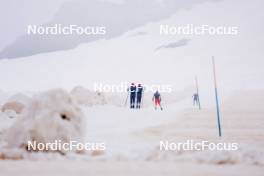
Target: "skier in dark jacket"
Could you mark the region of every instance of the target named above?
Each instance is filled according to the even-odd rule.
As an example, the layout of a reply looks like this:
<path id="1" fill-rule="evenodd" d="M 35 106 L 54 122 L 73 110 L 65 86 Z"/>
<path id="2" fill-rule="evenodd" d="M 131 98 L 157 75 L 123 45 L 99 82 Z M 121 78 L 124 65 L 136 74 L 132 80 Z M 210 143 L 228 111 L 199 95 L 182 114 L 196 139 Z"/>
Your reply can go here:
<path id="1" fill-rule="evenodd" d="M 141 104 L 142 96 L 144 89 L 143 91 L 143 86 L 140 84 L 138 84 L 136 94 L 136 108 L 140 109 L 141 108 Z"/>
<path id="2" fill-rule="evenodd" d="M 156 110 L 158 105 L 159 105 L 161 110 L 163 110 L 163 108 L 161 106 L 161 96 L 159 92 L 158 93 L 158 89 L 154 94 L 152 100 L 153 102 L 154 100 L 155 106 L 155 110 Z"/>
<path id="3" fill-rule="evenodd" d="M 135 104 L 136 94 L 136 85 L 133 83 L 131 83 L 131 85 L 128 89 L 129 94 L 130 92 L 130 108 L 135 108 Z"/>
<path id="4" fill-rule="evenodd" d="M 198 93 L 194 93 L 192 97 L 193 97 L 193 106 L 197 105 L 198 107 L 199 103 L 199 97 Z"/>

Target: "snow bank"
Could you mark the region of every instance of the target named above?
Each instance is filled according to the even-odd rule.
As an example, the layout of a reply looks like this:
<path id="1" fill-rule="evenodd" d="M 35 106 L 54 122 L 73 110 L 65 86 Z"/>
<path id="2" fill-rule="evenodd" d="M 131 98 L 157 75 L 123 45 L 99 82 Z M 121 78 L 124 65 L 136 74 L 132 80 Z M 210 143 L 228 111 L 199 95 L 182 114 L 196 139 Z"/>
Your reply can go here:
<path id="1" fill-rule="evenodd" d="M 84 131 L 84 115 L 72 96 L 64 90 L 57 89 L 59 90 L 52 90 L 42 93 L 33 96 L 32 100 L 26 109 L 11 127 L 7 130 L 5 141 L 6 139 L 7 144 L 5 147 L 12 149 L 13 148 L 26 148 L 28 141 L 36 141 L 36 143 L 44 143 L 53 142 L 56 140 L 60 140 L 64 143 L 71 141 L 69 140 L 81 141 Z M 60 152 L 65 152 L 62 148 Z"/>
<path id="2" fill-rule="evenodd" d="M 4 96 L 8 98 L 5 98 L 7 99 L 1 97 L 1 101 L 3 105 L 0 108 L 0 110 L 8 115 L 10 116 L 8 117 L 15 117 L 23 112 L 28 104 L 31 102 L 31 98 L 28 96 L 22 93 L 16 93 L 18 94 L 10 95 L 10 97 L 7 97 L 8 95 Z"/>
<path id="3" fill-rule="evenodd" d="M 1 110 L 4 112 L 9 110 L 9 111 L 11 110 L 15 112 L 17 114 L 23 113 L 22 112 L 24 109 L 25 108 L 24 105 L 19 102 L 15 101 L 11 101 L 6 103 L 2 106 Z"/>
<path id="4" fill-rule="evenodd" d="M 91 91 L 90 90 L 80 86 L 76 87 L 71 91 L 71 94 L 79 104 L 87 106 L 99 105 L 103 105 L 107 103 L 107 99 L 105 94 L 101 92 L 97 92 Z"/>

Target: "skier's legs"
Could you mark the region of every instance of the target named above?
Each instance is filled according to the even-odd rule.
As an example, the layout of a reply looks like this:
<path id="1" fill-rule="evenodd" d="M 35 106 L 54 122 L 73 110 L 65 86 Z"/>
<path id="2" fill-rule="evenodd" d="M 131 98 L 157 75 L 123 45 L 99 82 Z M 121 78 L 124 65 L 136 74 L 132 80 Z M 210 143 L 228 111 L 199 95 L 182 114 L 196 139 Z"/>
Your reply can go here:
<path id="1" fill-rule="evenodd" d="M 135 108 L 135 98 L 136 98 L 134 94 L 132 104 L 132 108 Z"/>
<path id="2" fill-rule="evenodd" d="M 138 106 L 139 96 L 137 94 L 136 99 L 136 108 L 138 108 Z"/>
<path id="3" fill-rule="evenodd" d="M 193 100 L 194 106 L 198 105 L 198 99 L 196 98 L 194 98 L 194 102 Z"/>
<path id="4" fill-rule="evenodd" d="M 130 108 L 134 108 L 135 104 L 135 95 L 131 94 L 130 99 Z"/>
<path id="5" fill-rule="evenodd" d="M 156 111 L 158 105 L 161 109 L 162 110 L 161 104 L 159 103 L 161 103 L 160 99 L 155 99 L 155 109 Z"/>
<path id="6" fill-rule="evenodd" d="M 132 108 L 133 100 L 133 98 L 131 94 L 130 96 L 130 108 Z"/>
<path id="7" fill-rule="evenodd" d="M 161 100 L 159 99 L 155 99 L 155 111 L 157 108 L 158 105 L 162 111 L 163 109 L 161 105 Z"/>
<path id="8" fill-rule="evenodd" d="M 140 95 L 138 95 L 137 98 L 137 108 L 140 108 L 141 102 L 141 100 L 142 96 Z"/>
<path id="9" fill-rule="evenodd" d="M 161 110 L 163 110 L 162 106 L 161 105 L 161 100 L 158 100 L 158 104 Z"/>
<path id="10" fill-rule="evenodd" d="M 158 99 L 155 99 L 155 111 L 157 109 Z"/>

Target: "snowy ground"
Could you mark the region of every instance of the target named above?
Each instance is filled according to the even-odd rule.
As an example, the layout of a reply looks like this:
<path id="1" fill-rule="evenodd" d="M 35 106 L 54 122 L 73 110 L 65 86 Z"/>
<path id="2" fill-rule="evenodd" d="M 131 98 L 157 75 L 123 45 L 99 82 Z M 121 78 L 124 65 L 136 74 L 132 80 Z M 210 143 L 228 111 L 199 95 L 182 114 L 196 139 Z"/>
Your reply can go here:
<path id="1" fill-rule="evenodd" d="M 58 154 L 37 154 L 28 158 L 23 160 L 13 161 L 4 160 L 0 162 L 1 171 L 6 175 L 15 175 L 23 170 L 23 175 L 33 175 L 37 173 L 53 175 L 72 175 L 78 173 L 82 174 L 105 175 L 143 175 L 147 174 L 158 175 L 174 175 L 177 173 L 181 175 L 250 175 L 262 175 L 264 168 L 264 153 L 263 148 L 264 142 L 264 126 L 262 102 L 264 101 L 264 91 L 250 91 L 238 92 L 224 102 L 222 107 L 223 137 L 219 140 L 217 133 L 215 114 L 215 110 L 210 108 L 205 108 L 200 111 L 187 106 L 188 101 L 179 102 L 179 104 L 164 105 L 164 111 L 156 111 L 151 107 L 140 110 L 132 110 L 122 107 L 118 107 L 111 105 L 88 107 L 85 110 L 87 125 L 86 137 L 87 141 L 102 141 L 106 143 L 107 148 L 105 152 L 99 156 L 81 155 L 80 154 L 61 156 Z M 208 151 L 176 152 L 170 151 L 166 152 L 158 150 L 159 141 L 164 139 L 172 141 L 183 141 L 188 139 L 199 140 L 239 142 L 239 151 L 227 152 Z M 16 167 L 13 169 L 5 167 L 11 164 Z M 5 123 L 2 118 L 1 124 Z"/>
<path id="2" fill-rule="evenodd" d="M 177 120 L 176 114 L 179 113 L 183 105 L 176 105 L 165 106 L 163 111 L 158 110 L 156 112 L 153 107 L 145 108 L 139 110 L 135 110 L 122 107 L 106 106 L 100 106 L 91 108 L 87 110 L 87 140 L 101 141 L 105 141 L 108 149 L 110 150 L 106 153 L 113 155 L 122 155 L 129 158 L 142 157 L 141 152 L 145 152 L 153 149 L 153 145 L 145 142 L 145 139 L 138 138 L 135 133 L 142 130 L 171 122 Z"/>
<path id="3" fill-rule="evenodd" d="M 255 166 L 251 166 L 239 165 L 240 166 L 232 165 L 223 166 L 221 165 L 201 165 L 180 163 L 176 164 L 173 162 L 118 162 L 83 162 L 77 161 L 73 162 L 69 161 L 63 161 L 63 163 L 58 161 L 52 161 L 48 162 L 38 161 L 31 162 L 27 161 L 23 162 L 11 161 L 7 161 L 3 162 L 0 162 L 0 167 L 2 175 L 6 175 L 13 176 L 11 175 L 31 176 L 38 175 L 43 176 L 50 175 L 65 176 L 86 175 L 90 175 L 103 176 L 107 175 L 112 176 L 120 176 L 124 175 L 131 176 L 141 176 L 150 175 L 157 176 L 164 175 L 169 176 L 182 175 L 205 176 L 205 175 L 216 176 L 230 175 L 231 176 L 249 176 L 247 175 L 262 176 L 263 174 L 263 168 Z"/>
<path id="4" fill-rule="evenodd" d="M 204 175 L 244 175 L 261 176 L 264 172 L 264 131 L 263 104 L 264 100 L 263 63 L 263 39 L 261 22 L 263 9 L 262 0 L 244 1 L 235 0 L 231 1 L 226 0 L 215 3 L 206 3 L 198 5 L 189 10 L 184 9 L 169 18 L 157 23 L 151 23 L 131 31 L 121 36 L 107 40 L 102 40 L 79 46 L 73 50 L 42 54 L 11 60 L 0 60 L 0 105 L 19 91 L 31 97 L 34 93 L 55 88 L 63 88 L 69 90 L 78 85 L 93 89 L 93 84 L 99 82 L 110 84 L 118 84 L 124 81 L 146 84 L 170 84 L 175 91 L 163 100 L 164 111 L 155 111 L 151 103 L 151 96 L 145 95 L 145 107 L 140 110 L 131 110 L 124 107 L 125 94 L 102 105 L 89 106 L 96 96 L 82 89 L 77 90 L 76 95 L 80 102 L 86 104 L 81 106 L 85 113 L 86 126 L 85 139 L 91 142 L 106 142 L 106 151 L 98 156 L 94 156 L 83 154 L 71 154 L 63 155 L 56 153 L 26 153 L 22 159 L 14 157 L 16 161 L 8 160 L 0 154 L 0 167 L 1 175 L 74 175 L 78 174 L 103 175 Z M 174 141 L 183 141 L 187 139 L 234 142 L 239 142 L 239 150 L 232 152 L 212 152 L 208 151 L 176 152 L 162 152 L 158 150 L 159 140 L 167 140 Z M 201 25 L 206 24 L 216 26 L 222 24 L 239 27 L 239 35 L 233 36 L 195 36 L 187 35 L 163 36 L 158 33 L 160 24 L 176 25 L 185 23 Z M 216 67 L 220 99 L 223 130 L 223 137 L 218 139 L 214 102 L 214 92 L 211 59 L 212 54 L 216 59 Z M 202 107 L 202 111 L 192 108 L 191 96 L 194 91 L 194 76 L 198 76 Z M 0 148 L 7 129 L 12 125 L 16 118 L 9 119 L 10 114 L 0 113 Z M 168 44 L 174 44 L 185 39 L 190 42 L 185 45 L 174 48 L 162 48 L 156 52 L 156 48 Z M 27 101 L 25 97 L 20 94 L 11 98 Z M 139 64 L 135 67 L 130 66 L 131 61 Z M 15 155 L 17 151 L 9 151 L 9 155 Z M 145 35 L 133 35 L 142 31 Z"/>

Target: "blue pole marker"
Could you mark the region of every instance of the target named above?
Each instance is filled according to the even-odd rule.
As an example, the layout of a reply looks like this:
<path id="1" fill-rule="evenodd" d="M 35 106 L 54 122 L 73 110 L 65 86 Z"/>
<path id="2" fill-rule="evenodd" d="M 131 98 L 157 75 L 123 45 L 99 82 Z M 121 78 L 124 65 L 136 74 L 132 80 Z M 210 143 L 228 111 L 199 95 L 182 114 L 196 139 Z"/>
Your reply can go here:
<path id="1" fill-rule="evenodd" d="M 220 114 L 219 102 L 218 93 L 217 86 L 216 75 L 215 64 L 214 55 L 212 58 L 213 69 L 214 77 L 215 94 L 216 103 L 217 115 L 217 119 L 218 127 L 219 137 L 223 136 L 222 135 L 221 127 Z"/>

